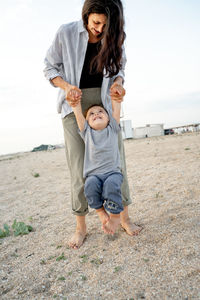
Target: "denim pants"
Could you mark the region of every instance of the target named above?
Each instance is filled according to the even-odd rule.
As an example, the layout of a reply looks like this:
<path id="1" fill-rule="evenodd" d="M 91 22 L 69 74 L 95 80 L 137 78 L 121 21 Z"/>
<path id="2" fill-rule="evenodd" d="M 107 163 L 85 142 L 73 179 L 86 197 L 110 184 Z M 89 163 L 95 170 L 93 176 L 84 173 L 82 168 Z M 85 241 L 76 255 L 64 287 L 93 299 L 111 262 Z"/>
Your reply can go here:
<path id="1" fill-rule="evenodd" d="M 78 128 L 74 113 L 71 113 L 62 119 L 63 127 L 64 131 L 65 145 L 65 149 L 66 157 L 71 179 L 71 196 L 72 214 L 79 216 L 85 216 L 88 212 L 88 203 L 85 197 L 84 192 L 84 185 L 85 181 L 83 177 L 83 166 L 85 146 L 83 141 L 78 132 Z M 121 132 L 120 130 L 118 137 L 120 157 L 122 174 L 123 174 L 123 182 L 121 187 L 122 197 L 123 206 L 128 206 L 131 202 L 128 183 L 125 158 L 124 147 Z M 83 89 L 82 101 L 84 105 L 89 105 L 99 103 L 101 103 L 101 88 L 90 88 L 88 89 Z M 84 110 L 88 107 L 83 107 Z"/>
<path id="2" fill-rule="evenodd" d="M 104 206 L 105 209 L 109 212 L 113 214 L 119 214 L 123 209 L 121 193 L 121 185 L 123 180 L 123 176 L 121 173 L 117 172 L 108 172 L 110 173 L 95 175 L 90 175 L 86 177 L 85 184 L 84 193 L 90 207 L 96 209 L 98 209 Z"/>

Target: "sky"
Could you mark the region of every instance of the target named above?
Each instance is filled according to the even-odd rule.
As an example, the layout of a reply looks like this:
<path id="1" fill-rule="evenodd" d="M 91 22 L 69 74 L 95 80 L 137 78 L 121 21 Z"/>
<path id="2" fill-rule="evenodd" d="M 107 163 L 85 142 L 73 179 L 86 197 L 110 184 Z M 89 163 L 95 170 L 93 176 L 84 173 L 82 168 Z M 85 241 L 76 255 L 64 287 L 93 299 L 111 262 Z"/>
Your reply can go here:
<path id="1" fill-rule="evenodd" d="M 127 58 L 125 86 L 126 94 L 123 104 L 123 117 L 132 121 L 132 128 L 152 124 L 163 123 L 165 128 L 195 123 L 200 123 L 200 0 L 124 0 L 125 25 L 126 37 L 125 46 Z M 60 25 L 80 19 L 83 0 L 73 0 L 73 6 L 70 0 L 0 0 L 0 64 L 1 68 L 0 77 L 0 154 L 5 154 L 31 150 L 41 144 L 58 144 L 63 143 L 63 132 L 61 118 L 56 110 L 57 88 L 53 88 L 44 77 L 43 72 L 45 55 L 53 40 L 56 32 Z"/>

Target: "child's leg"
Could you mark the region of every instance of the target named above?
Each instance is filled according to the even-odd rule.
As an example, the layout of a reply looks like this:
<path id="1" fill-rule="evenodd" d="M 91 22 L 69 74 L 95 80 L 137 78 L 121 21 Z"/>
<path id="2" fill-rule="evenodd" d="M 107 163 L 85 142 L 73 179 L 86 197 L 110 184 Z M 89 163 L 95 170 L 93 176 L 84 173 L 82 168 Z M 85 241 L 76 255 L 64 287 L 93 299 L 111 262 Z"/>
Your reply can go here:
<path id="1" fill-rule="evenodd" d="M 121 186 L 123 179 L 123 177 L 121 173 L 112 173 L 112 174 L 108 176 L 106 180 L 104 182 L 103 191 L 102 195 L 105 200 L 105 208 L 109 213 L 110 211 L 110 217 L 106 224 L 103 227 L 104 232 L 110 234 L 114 234 L 118 227 L 120 223 L 120 214 L 123 210 L 122 200 L 121 195 Z"/>
<path id="2" fill-rule="evenodd" d="M 102 196 L 103 200 L 104 198 L 105 203 L 104 208 L 112 214 L 118 214 L 122 212 L 123 210 L 122 200 L 121 193 L 121 186 L 123 179 L 123 177 L 121 173 L 117 172 L 113 173 L 111 173 L 105 180 L 103 185 Z"/>
<path id="3" fill-rule="evenodd" d="M 92 208 L 96 209 L 96 211 L 99 217 L 102 224 L 103 225 L 108 221 L 109 217 L 103 206 L 102 191 L 102 181 L 96 176 L 90 176 L 86 178 L 84 190 L 85 196 L 88 201 L 89 206 Z"/>
<path id="4" fill-rule="evenodd" d="M 105 211 L 104 207 L 99 208 L 101 209 L 96 209 L 96 211 L 102 224 L 102 228 L 104 231 L 104 227 L 103 227 L 107 222 L 109 220 L 109 216 L 107 212 Z"/>

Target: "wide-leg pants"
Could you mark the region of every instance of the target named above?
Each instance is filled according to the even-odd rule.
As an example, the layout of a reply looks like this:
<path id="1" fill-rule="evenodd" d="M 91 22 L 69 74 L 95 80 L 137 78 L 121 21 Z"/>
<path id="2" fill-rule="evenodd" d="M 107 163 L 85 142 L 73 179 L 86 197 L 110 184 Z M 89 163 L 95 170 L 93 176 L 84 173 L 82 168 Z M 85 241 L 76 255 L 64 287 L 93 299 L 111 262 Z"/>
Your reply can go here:
<path id="1" fill-rule="evenodd" d="M 65 148 L 67 162 L 70 173 L 71 179 L 71 197 L 72 213 L 79 216 L 85 216 L 88 212 L 88 204 L 86 199 L 84 195 L 84 186 L 83 169 L 84 153 L 85 149 L 84 142 L 80 136 L 78 132 L 78 128 L 74 113 L 71 113 L 62 119 L 63 127 L 64 130 Z M 123 182 L 121 187 L 122 197 L 123 206 L 128 206 L 131 202 L 130 195 L 127 177 L 126 168 L 124 148 L 123 144 L 122 135 L 120 131 L 118 137 L 119 144 L 119 148 L 121 163 L 121 169 L 123 176 Z M 93 104 L 101 104 L 101 88 L 92 88 L 90 89 L 83 89 L 82 100 L 82 107 L 83 111 L 85 110 Z"/>

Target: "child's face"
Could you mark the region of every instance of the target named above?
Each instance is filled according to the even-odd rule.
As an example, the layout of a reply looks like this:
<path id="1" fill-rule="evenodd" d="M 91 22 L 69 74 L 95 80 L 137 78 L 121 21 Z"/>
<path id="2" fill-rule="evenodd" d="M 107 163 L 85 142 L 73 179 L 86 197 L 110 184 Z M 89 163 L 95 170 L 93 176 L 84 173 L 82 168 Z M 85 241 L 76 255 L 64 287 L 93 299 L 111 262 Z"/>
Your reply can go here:
<path id="1" fill-rule="evenodd" d="M 100 106 L 92 106 L 88 111 L 86 116 L 86 120 L 87 120 L 90 127 L 96 130 L 101 130 L 107 127 L 107 126 L 109 122 L 109 118 L 107 112 Z"/>

